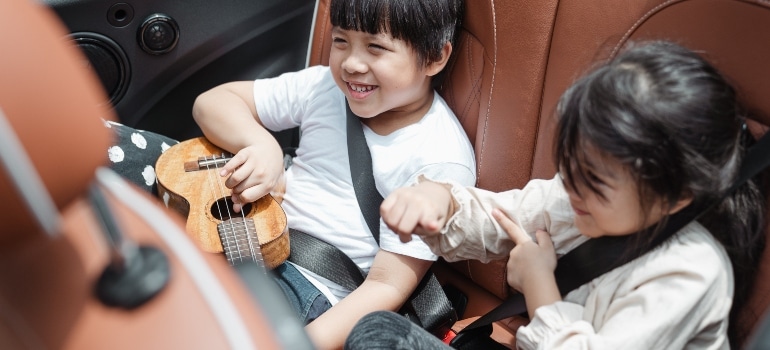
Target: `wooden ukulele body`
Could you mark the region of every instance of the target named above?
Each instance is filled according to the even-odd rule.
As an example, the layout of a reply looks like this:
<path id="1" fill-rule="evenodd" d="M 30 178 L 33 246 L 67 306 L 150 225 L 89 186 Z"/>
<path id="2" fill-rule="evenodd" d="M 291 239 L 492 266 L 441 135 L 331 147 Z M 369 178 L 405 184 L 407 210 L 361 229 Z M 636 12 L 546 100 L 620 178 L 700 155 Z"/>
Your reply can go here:
<path id="1" fill-rule="evenodd" d="M 184 141 L 171 147 L 161 155 L 156 164 L 156 172 L 159 196 L 167 207 L 179 212 L 186 218 L 186 231 L 202 250 L 213 253 L 221 253 L 225 252 L 217 227 L 230 218 L 244 218 L 253 220 L 265 267 L 273 268 L 283 262 L 289 256 L 289 237 L 286 216 L 279 203 L 269 194 L 250 204 L 244 206 L 243 213 L 234 213 L 230 197 L 231 191 L 223 185 L 225 179 L 219 176 L 220 167 L 203 168 L 196 170 L 189 170 L 190 161 L 197 161 L 202 157 L 224 157 L 226 152 L 202 137 Z"/>

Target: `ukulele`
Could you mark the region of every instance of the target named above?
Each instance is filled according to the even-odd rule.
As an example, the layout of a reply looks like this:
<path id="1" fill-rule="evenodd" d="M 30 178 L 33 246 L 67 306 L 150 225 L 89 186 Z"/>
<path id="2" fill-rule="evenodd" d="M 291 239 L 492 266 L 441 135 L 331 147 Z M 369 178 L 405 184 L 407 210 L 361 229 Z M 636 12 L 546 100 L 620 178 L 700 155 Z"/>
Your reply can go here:
<path id="1" fill-rule="evenodd" d="M 224 180 L 219 174 L 220 169 L 233 155 L 212 144 L 204 136 L 181 142 L 167 149 L 156 161 L 156 172 L 159 196 L 167 207 L 180 213 L 186 218 L 186 231 L 202 250 L 213 253 L 224 253 L 227 260 L 232 266 L 249 261 L 253 261 L 262 266 L 271 269 L 285 261 L 289 254 L 289 236 L 286 216 L 279 203 L 269 193 L 255 202 L 244 205 L 240 212 L 234 212 L 231 196 L 231 190 L 225 187 Z"/>

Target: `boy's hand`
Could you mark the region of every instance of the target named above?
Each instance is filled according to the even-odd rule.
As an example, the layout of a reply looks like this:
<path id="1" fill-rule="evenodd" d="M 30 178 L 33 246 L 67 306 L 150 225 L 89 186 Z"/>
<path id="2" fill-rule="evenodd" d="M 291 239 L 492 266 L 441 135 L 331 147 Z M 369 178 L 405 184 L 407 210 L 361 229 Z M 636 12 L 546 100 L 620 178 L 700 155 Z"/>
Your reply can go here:
<path id="1" fill-rule="evenodd" d="M 449 189 L 444 185 L 428 181 L 424 181 L 414 186 L 397 189 L 390 194 L 383 202 L 380 208 L 380 213 L 383 220 L 388 227 L 398 234 L 402 242 L 410 242 L 412 234 L 428 236 L 437 235 L 453 212 L 453 200 Z"/>
<path id="2" fill-rule="evenodd" d="M 219 175 L 223 177 L 228 177 L 225 183 L 226 187 L 232 189 L 232 200 L 234 204 L 233 209 L 239 213 L 244 204 L 253 202 L 274 190 L 277 187 L 282 184 L 284 171 L 282 157 L 276 157 L 270 152 L 265 152 L 258 147 L 253 145 L 242 149 L 222 168 Z"/>
<path id="3" fill-rule="evenodd" d="M 533 241 L 531 237 L 521 229 L 519 225 L 513 221 L 497 208 L 492 211 L 493 218 L 494 217 L 516 245 L 510 252 L 507 267 L 507 282 L 513 288 L 523 293 L 526 286 L 532 286 L 541 285 L 537 279 L 547 278 L 551 279 L 557 263 L 555 252 L 552 241 L 549 234 L 545 231 L 541 230 L 537 230 L 536 234 L 537 242 Z"/>

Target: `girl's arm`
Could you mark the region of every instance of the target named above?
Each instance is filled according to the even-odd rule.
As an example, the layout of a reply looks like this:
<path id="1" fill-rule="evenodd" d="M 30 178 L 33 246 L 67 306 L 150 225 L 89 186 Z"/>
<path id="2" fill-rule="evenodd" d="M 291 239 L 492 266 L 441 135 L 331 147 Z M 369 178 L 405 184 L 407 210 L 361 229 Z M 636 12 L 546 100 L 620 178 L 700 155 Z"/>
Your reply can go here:
<path id="1" fill-rule="evenodd" d="M 565 191 L 559 177 L 548 180 L 532 180 L 524 188 L 502 192 L 493 192 L 477 188 L 452 185 L 450 191 L 455 204 L 454 212 L 443 227 L 435 234 L 423 235 L 423 241 L 428 244 L 435 253 L 450 261 L 473 259 L 484 262 L 506 258 L 514 247 L 514 243 L 492 215 L 493 210 L 498 209 L 515 222 L 530 236 L 534 239 L 536 230 L 546 230 L 551 236 L 557 256 L 562 255 L 587 240 L 573 226 L 574 216 Z"/>
<path id="2" fill-rule="evenodd" d="M 389 252 L 381 249 L 376 255 L 366 279 L 358 288 L 307 326 L 306 329 L 311 339 L 318 349 L 337 349 L 341 348 L 347 336 L 357 321 L 365 315 L 371 312 L 381 310 L 398 310 L 411 294 L 425 274 L 432 262 Z"/>
<path id="3" fill-rule="evenodd" d="M 541 230 L 537 231 L 535 240 L 524 232 L 518 225 L 507 217 L 500 210 L 494 209 L 492 215 L 506 231 L 516 246 L 511 250 L 507 264 L 506 276 L 509 286 L 522 293 L 525 297 L 529 317 L 534 317 L 536 311 L 539 307 L 552 304 L 562 300 L 554 274 L 557 262 L 552 242 L 548 233 Z"/>

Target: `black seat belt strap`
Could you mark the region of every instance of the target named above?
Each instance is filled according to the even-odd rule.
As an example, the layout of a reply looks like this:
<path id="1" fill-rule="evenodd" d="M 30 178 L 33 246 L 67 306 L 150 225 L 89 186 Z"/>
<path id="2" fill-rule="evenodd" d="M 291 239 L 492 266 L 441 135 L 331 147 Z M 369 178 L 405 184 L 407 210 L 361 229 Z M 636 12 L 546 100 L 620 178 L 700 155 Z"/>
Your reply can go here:
<path id="1" fill-rule="evenodd" d="M 357 288 L 364 281 L 365 276 L 362 270 L 345 254 L 338 248 L 326 242 L 308 234 L 298 230 L 290 229 L 290 252 L 288 260 L 313 272 L 351 291 Z"/>
<path id="2" fill-rule="evenodd" d="M 367 144 L 359 118 L 352 112 L 346 101 L 347 129 L 347 140 L 349 161 L 351 177 L 354 189 L 359 206 L 371 233 L 379 246 L 380 220 L 379 207 L 384 199 L 376 188 L 372 170 L 372 163 L 371 154 Z"/>
<path id="3" fill-rule="evenodd" d="M 379 208 L 383 200 L 375 185 L 372 168 L 371 154 L 365 138 L 359 117 L 354 114 L 346 102 L 348 152 L 352 181 L 360 209 L 372 234 L 379 245 L 380 227 L 380 219 Z M 455 310 L 435 276 L 431 271 L 427 271 L 423 278 L 407 301 L 402 311 L 410 320 L 429 330 L 438 336 L 443 336 L 457 319 Z"/>

